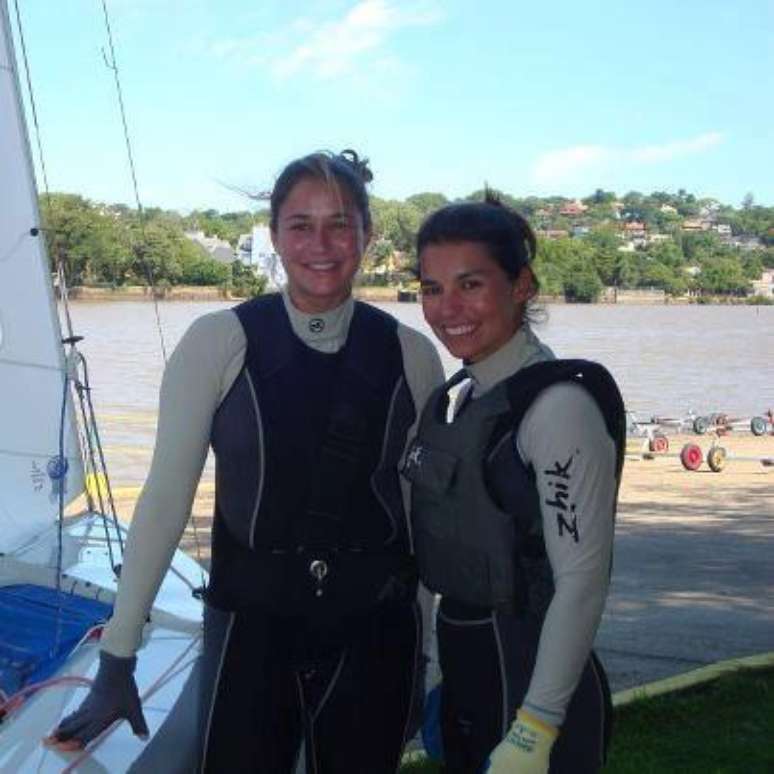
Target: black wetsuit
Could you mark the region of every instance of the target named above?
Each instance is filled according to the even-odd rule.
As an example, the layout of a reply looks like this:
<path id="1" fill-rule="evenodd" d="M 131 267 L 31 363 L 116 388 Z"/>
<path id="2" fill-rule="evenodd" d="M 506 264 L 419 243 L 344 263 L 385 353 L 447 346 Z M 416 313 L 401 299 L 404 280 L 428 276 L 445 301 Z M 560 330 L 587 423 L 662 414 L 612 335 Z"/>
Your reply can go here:
<path id="1" fill-rule="evenodd" d="M 294 335 L 279 296 L 250 301 L 236 310 L 247 337 L 245 367 L 215 415 L 212 434 L 217 484 L 211 579 L 207 595 L 202 686 L 203 770 L 210 772 L 292 772 L 304 739 L 307 773 L 395 772 L 404 743 L 422 637 L 416 594 L 416 574 L 397 469 L 416 411 L 405 377 L 401 351 L 392 317 L 357 303 L 345 347 L 333 355 L 312 350 Z"/>

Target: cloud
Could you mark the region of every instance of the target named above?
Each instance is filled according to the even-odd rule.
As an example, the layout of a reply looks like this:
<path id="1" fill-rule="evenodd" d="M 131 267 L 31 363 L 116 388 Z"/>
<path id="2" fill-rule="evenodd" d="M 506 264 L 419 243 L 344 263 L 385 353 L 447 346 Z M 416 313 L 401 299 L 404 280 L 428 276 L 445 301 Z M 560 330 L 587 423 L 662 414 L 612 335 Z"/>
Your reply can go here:
<path id="1" fill-rule="evenodd" d="M 587 173 L 591 170 L 598 172 L 616 166 L 657 164 L 703 152 L 723 142 L 723 135 L 718 132 L 709 132 L 691 139 L 668 142 L 658 145 L 651 145 L 627 148 L 598 145 L 583 145 L 554 150 L 541 155 L 534 164 L 532 170 L 532 180 L 537 183 L 554 185 L 574 180 L 582 173 Z"/>
<path id="2" fill-rule="evenodd" d="M 669 161 L 684 156 L 702 152 L 717 145 L 722 142 L 723 138 L 722 134 L 718 132 L 710 132 L 686 141 L 677 141 L 661 145 L 647 146 L 633 149 L 628 153 L 633 161 L 645 163 L 656 163 L 664 161 Z"/>
<path id="3" fill-rule="evenodd" d="M 222 39 L 211 44 L 210 51 L 218 57 L 250 66 L 257 65 L 267 66 L 276 78 L 285 79 L 306 71 L 320 79 L 331 79 L 353 71 L 357 62 L 367 53 L 371 56 L 381 53 L 390 36 L 403 28 L 432 25 L 441 20 L 442 14 L 434 0 L 410 4 L 387 0 L 360 0 L 339 18 L 320 21 L 307 18 L 296 18 L 284 28 L 275 30 L 271 33 L 241 38 Z"/>

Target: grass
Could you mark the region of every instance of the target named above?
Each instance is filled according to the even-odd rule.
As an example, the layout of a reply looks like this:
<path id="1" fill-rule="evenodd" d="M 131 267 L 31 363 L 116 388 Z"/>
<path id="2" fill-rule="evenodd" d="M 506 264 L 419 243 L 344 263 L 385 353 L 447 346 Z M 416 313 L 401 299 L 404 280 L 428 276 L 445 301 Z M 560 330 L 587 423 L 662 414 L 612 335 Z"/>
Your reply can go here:
<path id="1" fill-rule="evenodd" d="M 612 744 L 605 774 L 663 774 L 669 772 L 684 774 L 774 774 L 774 669 L 740 671 L 686 691 L 638 701 L 616 709 Z M 427 761 L 405 763 L 400 770 L 401 774 L 435 774 L 442 771 L 437 764 Z"/>

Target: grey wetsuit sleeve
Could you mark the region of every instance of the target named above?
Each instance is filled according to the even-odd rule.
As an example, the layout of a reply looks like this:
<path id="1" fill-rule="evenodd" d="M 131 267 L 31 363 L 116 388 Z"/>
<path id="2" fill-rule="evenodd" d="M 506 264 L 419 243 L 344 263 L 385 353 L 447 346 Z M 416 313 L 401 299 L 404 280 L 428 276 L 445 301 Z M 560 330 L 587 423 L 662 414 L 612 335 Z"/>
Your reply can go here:
<path id="1" fill-rule="evenodd" d="M 417 417 L 408 434 L 407 447 L 416 433 L 420 415 L 430 395 L 444 380 L 443 368 L 436 348 L 427 337 L 410 327 L 399 323 L 398 334 L 402 350 L 404 370 L 417 413 Z M 432 645 L 434 597 L 421 583 L 418 598 L 421 610 L 423 625 L 423 653 L 430 654 Z M 401 482 L 405 513 L 410 514 L 410 485 L 402 475 Z M 409 518 L 408 528 L 411 535 L 411 524 Z"/>
<path id="2" fill-rule="evenodd" d="M 540 395 L 523 419 L 517 438 L 517 446 L 522 459 L 534 468 L 541 505 L 545 543 L 554 578 L 555 591 L 542 628 L 535 667 L 524 703 L 534 714 L 552 725 L 561 726 L 566 709 L 589 655 L 602 614 L 608 589 L 613 536 L 616 490 L 614 442 L 607 433 L 602 415 L 595 401 L 584 388 L 569 382 L 551 386 Z"/>
<path id="3" fill-rule="evenodd" d="M 122 573 L 113 615 L 103 633 L 102 648 L 115 656 L 132 656 L 139 647 L 144 623 L 187 522 L 208 449 L 212 417 L 219 404 L 243 366 L 246 343 L 241 325 L 233 312 L 226 310 L 200 317 L 191 325 L 169 359 L 161 385 L 156 442 L 149 474 L 136 505 L 125 548 Z"/>

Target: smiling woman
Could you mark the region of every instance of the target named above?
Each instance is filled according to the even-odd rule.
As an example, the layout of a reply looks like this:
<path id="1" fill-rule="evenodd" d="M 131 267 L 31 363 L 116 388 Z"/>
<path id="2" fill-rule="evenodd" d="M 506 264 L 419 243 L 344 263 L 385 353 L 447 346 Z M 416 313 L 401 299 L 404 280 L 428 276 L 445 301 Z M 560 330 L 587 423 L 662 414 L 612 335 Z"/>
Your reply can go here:
<path id="1" fill-rule="evenodd" d="M 609 732 L 610 698 L 602 667 L 590 649 L 607 594 L 616 499 L 623 458 L 623 404 L 615 383 L 602 365 L 582 360 L 558 360 L 530 329 L 527 307 L 537 288 L 530 264 L 535 254 L 535 239 L 527 222 L 489 193 L 484 201 L 447 205 L 424 222 L 417 239 L 424 315 L 442 342 L 466 366 L 430 397 L 403 471 L 412 483 L 412 520 L 415 547 L 421 580 L 441 597 L 436 628 L 442 677 L 440 719 L 445 770 L 450 774 L 528 772 L 535 774 L 591 774 L 602 766 Z M 465 379 L 469 379 L 448 422 L 448 391 Z"/>
<path id="2" fill-rule="evenodd" d="M 535 237 L 528 223 L 518 214 L 493 205 L 494 200 L 489 194 L 486 202 L 478 204 L 451 205 L 438 211 L 426 221 L 419 233 L 417 243 L 420 265 L 423 313 L 435 333 L 453 355 L 467 363 L 481 360 L 499 349 L 511 338 L 524 321 L 528 303 L 537 293 L 538 283 L 530 264 L 536 248 Z"/>
<path id="3" fill-rule="evenodd" d="M 308 772 L 394 772 L 411 729 L 410 712 L 424 681 L 418 673 L 424 646 L 416 574 L 407 519 L 407 493 L 397 470 L 428 394 L 443 378 L 437 351 L 426 338 L 381 311 L 351 299 L 351 285 L 370 235 L 371 222 L 365 185 L 371 174 L 353 151 L 340 154 L 315 153 L 292 162 L 279 176 L 271 198 L 271 234 L 289 279 L 282 293 L 264 296 L 200 318 L 187 331 L 169 361 L 162 383 L 156 446 L 149 476 L 137 505 L 127 543 L 115 612 L 103 635 L 101 676 L 78 712 L 65 719 L 48 741 L 62 750 L 82 747 L 117 717 L 130 717 L 137 731 L 143 718 L 132 673 L 144 622 L 169 557 L 184 528 L 209 445 L 217 462 L 210 582 L 205 592 L 204 645 L 198 668 L 197 770 L 292 772 L 304 738 Z"/>
<path id="4" fill-rule="evenodd" d="M 312 154 L 290 163 L 278 178 L 271 196 L 271 235 L 276 252 L 281 256 L 288 278 L 288 293 L 298 309 L 310 313 L 317 313 L 337 306 L 350 295 L 353 280 L 371 236 L 371 218 L 366 185 L 372 178 L 367 159 L 360 159 L 354 151 L 346 150 L 337 156 L 321 153 Z"/>
<path id="5" fill-rule="evenodd" d="M 335 182 L 314 178 L 305 178 L 296 183 L 279 208 L 276 223 L 272 229 L 272 241 L 277 252 L 282 258 L 288 279 L 288 293 L 299 310 L 310 313 L 317 313 L 337 306 L 350 295 L 353 278 L 358 269 L 371 232 L 366 231 L 363 214 L 358 209 L 350 192 Z"/>

